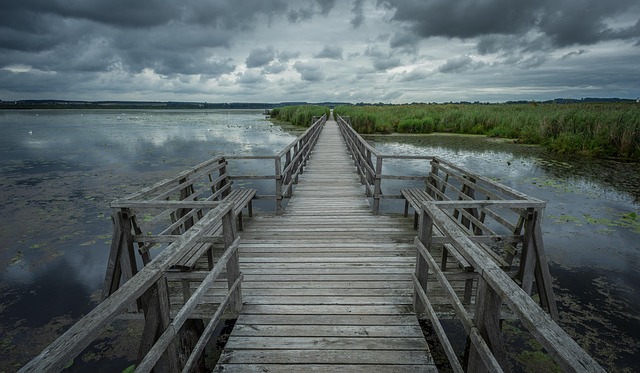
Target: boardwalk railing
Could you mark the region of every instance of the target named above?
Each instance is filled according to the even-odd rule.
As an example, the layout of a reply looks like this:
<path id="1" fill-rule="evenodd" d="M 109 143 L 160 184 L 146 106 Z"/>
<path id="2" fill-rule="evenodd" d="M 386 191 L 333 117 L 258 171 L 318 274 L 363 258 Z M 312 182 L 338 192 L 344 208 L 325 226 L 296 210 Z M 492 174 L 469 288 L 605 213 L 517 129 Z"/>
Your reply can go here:
<path id="1" fill-rule="evenodd" d="M 234 218 L 231 203 L 222 203 L 203 215 L 201 219 L 160 253 L 112 294 L 20 370 L 20 372 L 56 372 L 62 370 L 65 365 L 79 354 L 94 340 L 99 337 L 102 330 L 124 311 L 139 302 L 143 303 L 145 311 L 145 329 L 141 339 L 140 362 L 135 372 L 150 372 L 156 365 L 160 371 L 188 371 L 197 364 L 201 364 L 201 353 L 211 337 L 225 309 L 230 304 L 235 312 L 239 312 L 242 306 L 241 291 L 242 274 L 239 270 L 238 251 L 239 240 L 234 229 Z M 215 224 L 220 224 L 223 231 L 223 253 L 215 265 L 173 318 L 169 313 L 169 304 L 166 273 L 184 254 L 195 246 L 211 239 L 206 234 Z M 186 347 L 185 338 L 174 338 L 183 332 L 183 327 L 207 291 L 226 267 L 228 291 L 214 312 L 209 315 L 210 321 L 196 342 Z"/>
<path id="2" fill-rule="evenodd" d="M 298 177 L 304 170 L 311 152 L 316 143 L 323 126 L 327 122 L 326 114 L 321 117 L 314 117 L 312 125 L 301 135 L 295 140 L 275 155 L 261 156 L 227 156 L 226 159 L 232 161 L 273 161 L 274 169 L 274 173 L 255 175 L 230 175 L 230 180 L 239 181 L 275 180 L 275 187 L 274 194 L 265 195 L 261 194 L 256 195 L 255 199 L 271 199 L 275 201 L 276 212 L 279 214 L 283 213 L 284 209 L 283 199 L 291 197 L 295 185 L 298 181 Z"/>
<path id="3" fill-rule="evenodd" d="M 351 153 L 367 195 L 373 199 L 372 208 L 374 214 L 379 214 L 382 199 L 405 199 L 405 216 L 411 206 L 415 212 L 414 226 L 420 230 L 415 242 L 417 249 L 416 272 L 414 278 L 414 305 L 417 313 L 428 315 L 455 372 L 463 370 L 439 320 L 449 310 L 435 309 L 434 300 L 441 304 L 443 300 L 448 302 L 454 315 L 461 321 L 473 346 L 467 359 L 469 371 L 509 371 L 505 349 L 500 332 L 500 324 L 503 316 L 510 313 L 520 320 L 566 371 L 602 371 L 601 367 L 554 322 L 558 317 L 540 226 L 545 203 L 487 178 L 472 173 L 437 157 L 423 156 L 383 155 L 366 142 L 348 123 L 349 118 L 338 117 L 337 121 Z M 390 175 L 382 172 L 385 160 L 423 162 L 424 175 Z M 401 189 L 399 194 L 383 193 L 383 180 L 423 181 L 425 187 L 414 189 Z M 535 289 L 539 305 L 532 298 Z"/>
<path id="4" fill-rule="evenodd" d="M 303 172 L 313 148 L 318 140 L 322 128 L 327 120 L 326 114 L 321 117 L 313 117 L 313 124 L 301 135 L 298 138 L 275 155 L 255 156 L 227 156 L 226 159 L 233 164 L 233 162 L 265 162 L 264 171 L 270 167 L 267 162 L 273 162 L 274 173 L 265 173 L 257 175 L 244 175 L 231 173 L 229 177 L 232 181 L 246 182 L 250 182 L 258 180 L 275 180 L 275 188 L 273 194 L 257 194 L 254 199 L 267 199 L 274 200 L 276 212 L 281 215 L 284 211 L 284 200 L 292 196 L 294 185 L 298 183 L 298 176 Z"/>
<path id="5" fill-rule="evenodd" d="M 339 126 L 341 132 L 353 157 L 358 173 L 365 188 L 366 195 L 373 198 L 372 208 L 373 214 L 379 214 L 381 206 L 382 199 L 398 199 L 403 197 L 399 194 L 395 194 L 383 193 L 382 180 L 427 181 L 427 176 L 416 176 L 383 174 L 384 160 L 395 160 L 399 159 L 406 160 L 430 161 L 436 158 L 432 156 L 382 155 L 374 148 L 355 131 L 348 122 L 350 118 L 336 115 L 336 120 Z"/>
<path id="6" fill-rule="evenodd" d="M 459 372 L 464 371 L 426 293 L 427 289 L 436 285 L 428 279 L 430 271 L 447 295 L 472 344 L 467 363 L 468 371 L 473 372 L 491 371 L 498 372 L 510 370 L 505 346 L 500 330 L 502 308 L 505 304 L 562 368 L 569 372 L 605 372 L 522 288 L 487 254 L 485 249 L 452 220 L 450 215 L 446 210 L 454 205 L 459 208 L 478 208 L 496 205 L 511 208 L 529 208 L 529 201 L 463 202 L 459 204 L 435 201 L 422 203 L 421 219 L 418 236 L 415 241 L 418 251 L 416 270 L 413 280 L 417 303 L 426 311 L 441 342 L 454 371 Z M 478 273 L 478 282 L 473 316 L 464 308 L 464 303 L 455 292 L 444 271 L 437 263 L 432 254 L 440 242 L 452 246 Z M 434 234 L 437 230 L 445 236 L 438 240 L 434 239 Z M 537 265 L 546 267 L 546 261 Z"/>

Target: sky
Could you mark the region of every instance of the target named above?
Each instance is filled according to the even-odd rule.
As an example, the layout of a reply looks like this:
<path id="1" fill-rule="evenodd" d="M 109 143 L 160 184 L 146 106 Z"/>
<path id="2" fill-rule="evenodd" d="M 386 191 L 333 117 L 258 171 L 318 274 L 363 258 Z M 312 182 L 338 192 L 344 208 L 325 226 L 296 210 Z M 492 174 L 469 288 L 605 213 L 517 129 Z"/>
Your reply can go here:
<path id="1" fill-rule="evenodd" d="M 611 97 L 636 98 L 640 96 L 640 1 L 634 0 L 288 0 L 0 0 L 0 100 L 32 99 L 245 102 L 323 101 L 404 103 L 417 102 L 540 100 L 558 98 Z"/>

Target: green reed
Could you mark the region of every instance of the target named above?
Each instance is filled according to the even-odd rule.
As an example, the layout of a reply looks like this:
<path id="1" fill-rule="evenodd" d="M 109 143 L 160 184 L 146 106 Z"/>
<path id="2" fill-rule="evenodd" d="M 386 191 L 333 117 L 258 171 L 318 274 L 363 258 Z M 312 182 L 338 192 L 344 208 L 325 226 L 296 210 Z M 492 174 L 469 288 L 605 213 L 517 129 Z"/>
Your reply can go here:
<path id="1" fill-rule="evenodd" d="M 272 109 L 271 113 L 271 117 L 284 121 L 288 121 L 297 126 L 308 127 L 312 124 L 312 120 L 314 116 L 319 116 L 325 115 L 329 116 L 330 110 L 328 107 L 313 105 L 302 105 L 298 106 L 288 106 Z"/>
<path id="2" fill-rule="evenodd" d="M 337 106 L 334 112 L 342 116 L 349 116 L 354 129 L 363 134 L 396 132 L 401 133 L 420 133 L 443 132 L 466 134 L 477 134 L 514 139 L 518 142 L 530 144 L 541 144 L 558 153 L 569 153 L 600 157 L 614 157 L 640 160 L 640 106 L 636 103 L 606 103 L 540 104 L 427 104 L 368 106 Z"/>

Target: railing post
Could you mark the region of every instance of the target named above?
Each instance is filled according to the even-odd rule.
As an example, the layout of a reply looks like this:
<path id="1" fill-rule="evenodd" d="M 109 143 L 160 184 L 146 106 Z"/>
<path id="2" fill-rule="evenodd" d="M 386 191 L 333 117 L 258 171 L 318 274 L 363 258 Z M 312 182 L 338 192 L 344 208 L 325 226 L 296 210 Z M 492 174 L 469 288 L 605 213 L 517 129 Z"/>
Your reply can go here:
<path id="1" fill-rule="evenodd" d="M 233 209 L 231 209 L 222 217 L 223 241 L 225 250 L 229 248 L 232 245 L 236 238 L 236 229 Z M 226 264 L 228 288 L 231 289 L 240 275 L 239 258 L 238 250 L 236 250 L 231 256 Z M 231 294 L 230 305 L 236 315 L 241 311 L 242 305 L 242 293 L 241 286 L 238 286 L 236 290 Z"/>
<path id="2" fill-rule="evenodd" d="M 375 181 L 374 185 L 373 208 L 373 214 L 378 215 L 379 213 L 382 195 L 381 182 L 382 172 L 383 158 L 379 155 L 376 160 Z"/>
<path id="3" fill-rule="evenodd" d="M 432 159 L 431 162 L 431 171 L 428 176 L 427 183 L 434 187 L 435 189 L 439 190 L 440 188 L 437 179 L 434 177 L 438 176 L 439 171 L 436 165 L 439 163 L 436 159 Z M 426 190 L 430 196 L 436 200 L 440 199 L 436 192 L 432 190 L 426 184 Z"/>
<path id="4" fill-rule="evenodd" d="M 531 295 L 533 288 L 533 281 L 535 280 L 541 307 L 550 313 L 551 317 L 556 320 L 558 319 L 558 313 L 553 290 L 551 278 L 549 271 L 542 237 L 540 212 L 534 209 L 528 209 L 525 224 L 524 240 L 522 248 L 521 258 L 519 271 L 517 277 L 521 282 L 521 286 L 526 293 Z"/>
<path id="5" fill-rule="evenodd" d="M 131 215 L 127 208 L 114 212 L 112 217 L 114 228 L 104 284 L 102 297 L 104 299 L 114 292 L 124 283 L 133 277 L 137 272 L 137 266 L 135 256 L 135 252 L 131 230 Z"/>
<path id="6" fill-rule="evenodd" d="M 291 149 L 286 152 L 285 157 L 285 166 L 284 166 L 287 170 L 284 176 L 284 180 L 283 183 L 288 189 L 286 190 L 285 197 L 290 198 L 292 195 L 293 190 L 292 189 L 292 185 L 289 185 L 292 179 L 292 173 L 294 169 L 292 165 L 291 164 L 291 155 L 292 149 Z"/>
<path id="7" fill-rule="evenodd" d="M 143 297 L 145 323 L 138 352 L 137 364 L 141 363 L 145 357 L 167 328 L 171 322 L 169 293 L 166 277 L 163 275 L 155 284 L 149 288 Z M 157 362 L 155 368 L 159 371 L 173 372 L 178 370 L 178 350 L 176 341 L 172 341 Z"/>
<path id="8" fill-rule="evenodd" d="M 433 222 L 432 218 L 423 206 L 417 238 L 420 240 L 427 250 L 431 250 L 433 230 Z M 423 291 L 426 293 L 427 289 L 427 281 L 429 269 L 426 259 L 422 255 L 419 250 L 416 250 L 416 264 L 415 275 Z M 425 307 L 419 297 L 417 289 L 414 289 L 413 299 L 414 301 L 414 309 L 417 315 L 425 313 Z"/>
<path id="9" fill-rule="evenodd" d="M 476 296 L 475 317 L 475 324 L 480 334 L 505 373 L 511 371 L 504 342 L 501 331 L 500 322 L 502 299 L 498 293 L 489 285 L 485 279 L 480 276 L 478 282 L 478 288 Z M 468 359 L 467 372 L 487 372 L 487 369 L 475 347 L 471 346 Z"/>
<path id="10" fill-rule="evenodd" d="M 231 182 L 227 173 L 226 164 L 226 159 L 222 158 L 218 161 L 221 166 L 219 170 L 219 176 L 221 176 L 225 175 L 227 176 L 216 185 L 216 190 L 219 190 Z M 221 200 L 225 197 L 230 193 L 230 188 L 227 188 L 221 195 L 219 199 Z"/>
<path id="11" fill-rule="evenodd" d="M 283 200 L 282 189 L 282 185 L 283 183 L 281 171 L 281 158 L 279 154 L 275 158 L 275 180 L 276 186 L 275 193 L 276 207 L 276 211 L 277 215 L 281 215 L 283 213 L 282 198 Z"/>

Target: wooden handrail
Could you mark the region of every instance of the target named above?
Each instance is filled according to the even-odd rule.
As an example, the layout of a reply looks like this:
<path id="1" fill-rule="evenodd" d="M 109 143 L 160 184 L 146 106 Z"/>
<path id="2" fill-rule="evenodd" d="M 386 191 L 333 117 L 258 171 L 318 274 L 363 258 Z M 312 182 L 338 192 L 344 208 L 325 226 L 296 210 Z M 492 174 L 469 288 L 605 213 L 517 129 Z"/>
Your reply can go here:
<path id="1" fill-rule="evenodd" d="M 435 227 L 445 235 L 456 249 L 475 269 L 479 274 L 479 289 L 483 288 L 484 296 L 498 300 L 497 307 L 504 301 L 523 324 L 564 370 L 572 372 L 604 372 L 603 368 L 590 356 L 521 288 L 497 265 L 493 259 L 458 226 L 451 219 L 436 202 L 425 202 L 422 206 L 422 220 L 416 244 L 418 249 L 418 258 L 416 270 L 416 298 L 423 299 L 420 290 L 426 289 L 426 281 L 427 267 L 434 271 L 441 283 L 447 282 L 438 272 L 437 265 L 429 253 L 433 242 L 431 233 Z M 491 329 L 491 325 L 484 324 L 484 318 L 498 318 L 494 308 L 485 309 L 480 289 L 476 299 L 476 313 L 474 323 L 468 316 L 454 292 L 448 291 L 454 309 L 468 331 L 476 327 L 480 330 L 487 330 L 482 338 L 489 338 L 492 346 L 499 344 L 495 339 L 499 332 Z M 504 205 L 519 204 L 520 201 L 504 201 Z M 481 350 L 480 355 L 485 354 Z"/>
<path id="2" fill-rule="evenodd" d="M 233 232 L 232 204 L 228 203 L 223 203 L 206 214 L 188 230 L 161 252 L 146 266 L 142 269 L 104 301 L 99 304 L 85 316 L 72 326 L 60 337 L 53 342 L 18 372 L 56 372 L 62 370 L 65 364 L 79 354 L 97 337 L 104 328 L 162 278 L 167 270 L 176 263 L 186 250 L 199 242 L 205 234 L 208 227 L 220 221 L 227 221 L 222 225 L 225 232 L 225 249 L 234 248 L 235 232 Z M 236 259 L 237 255 L 229 254 Z M 231 282 L 236 281 L 236 275 Z"/>

